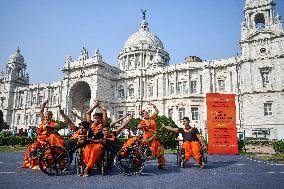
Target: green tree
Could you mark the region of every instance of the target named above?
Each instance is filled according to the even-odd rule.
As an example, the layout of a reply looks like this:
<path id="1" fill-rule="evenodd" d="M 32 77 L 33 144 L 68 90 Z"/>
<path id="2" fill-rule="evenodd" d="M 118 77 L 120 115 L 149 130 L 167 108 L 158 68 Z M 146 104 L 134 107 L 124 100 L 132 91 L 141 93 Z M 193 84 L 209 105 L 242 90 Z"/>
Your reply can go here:
<path id="1" fill-rule="evenodd" d="M 141 120 L 140 118 L 134 118 L 136 119 L 132 119 L 129 123 L 127 127 L 128 128 L 135 134 L 137 130 L 137 127 L 139 123 Z"/>
<path id="2" fill-rule="evenodd" d="M 159 142 L 164 146 L 164 148 L 170 149 L 168 148 L 174 148 L 176 147 L 178 143 L 176 140 L 177 136 L 179 135 L 175 134 L 177 133 L 171 132 L 163 128 L 161 128 L 161 125 L 164 124 L 168 126 L 170 126 L 174 128 L 177 128 L 177 126 L 173 120 L 172 119 L 165 116 L 160 116 L 156 119 L 157 127 L 158 138 Z M 136 133 L 138 124 L 142 120 L 138 118 L 135 119 L 133 119 L 129 124 L 127 128 L 129 128 L 134 133 Z"/>
<path id="3" fill-rule="evenodd" d="M 172 119 L 165 116 L 160 116 L 156 119 L 157 127 L 158 139 L 161 144 L 167 149 L 174 148 L 178 145 L 178 141 L 176 139 L 178 135 L 178 134 L 167 130 L 161 127 L 162 124 L 173 127 L 174 128 L 178 128 L 178 127 L 174 121 Z"/>
<path id="4" fill-rule="evenodd" d="M 3 117 L 3 113 L 0 109 L 0 132 L 2 130 L 2 126 L 4 122 Z"/>
<path id="5" fill-rule="evenodd" d="M 9 125 L 5 122 L 4 121 L 3 117 L 3 113 L 0 109 L 0 131 L 2 131 L 4 129 L 9 129 Z"/>

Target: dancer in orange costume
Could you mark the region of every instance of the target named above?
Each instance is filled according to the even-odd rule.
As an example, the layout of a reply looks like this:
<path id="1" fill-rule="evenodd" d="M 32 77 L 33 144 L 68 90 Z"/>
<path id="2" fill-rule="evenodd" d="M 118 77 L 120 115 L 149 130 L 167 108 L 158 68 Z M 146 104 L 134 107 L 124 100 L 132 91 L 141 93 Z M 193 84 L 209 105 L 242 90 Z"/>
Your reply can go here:
<path id="1" fill-rule="evenodd" d="M 41 144 L 45 142 L 45 139 L 49 141 L 51 145 L 64 146 L 64 141 L 60 136 L 57 131 L 57 130 L 61 128 L 61 126 L 57 124 L 57 122 L 51 119 L 53 115 L 51 111 L 47 111 L 44 115 L 44 109 L 46 106 L 48 102 L 48 100 L 43 103 L 40 112 L 41 121 L 38 128 L 37 142 L 34 143 L 30 145 L 29 146 L 26 153 L 25 153 L 23 166 L 21 167 L 26 168 L 39 169 L 38 164 L 38 160 L 37 158 L 33 159 L 30 159 L 29 154 L 31 153 L 35 153 L 36 155 L 37 149 L 39 149 L 41 145 Z"/>
<path id="2" fill-rule="evenodd" d="M 91 131 L 94 132 L 95 136 L 98 132 L 101 132 L 104 124 L 106 123 L 107 119 L 107 110 L 103 107 L 100 105 L 99 101 L 94 101 L 94 105 L 86 112 L 86 119 L 90 124 L 91 122 Z M 91 118 L 91 113 L 98 107 L 101 111 L 103 113 L 95 113 L 93 116 L 93 121 Z"/>
<path id="3" fill-rule="evenodd" d="M 140 114 L 143 118 L 140 122 L 138 126 L 138 129 L 142 129 L 143 131 L 143 141 L 148 145 L 149 145 L 152 151 L 152 158 L 157 159 L 158 159 L 158 168 L 160 169 L 164 169 L 165 167 L 164 149 L 162 145 L 159 142 L 157 136 L 157 124 L 155 120 L 157 118 L 159 110 L 157 108 L 153 103 L 149 103 L 154 109 L 155 110 L 154 114 L 150 117 L 149 112 L 148 112 L 144 110 L 141 111 Z"/>
<path id="4" fill-rule="evenodd" d="M 162 127 L 170 131 L 176 132 L 177 133 L 181 133 L 183 137 L 183 141 L 182 148 L 184 149 L 185 153 L 185 159 L 188 160 L 193 156 L 195 159 L 198 165 L 201 167 L 203 166 L 202 163 L 201 149 L 200 142 L 205 150 L 207 149 L 207 147 L 199 132 L 196 128 L 190 126 L 190 121 L 188 117 L 184 117 L 183 120 L 183 122 L 184 128 L 173 128 L 168 126 L 162 125 Z"/>

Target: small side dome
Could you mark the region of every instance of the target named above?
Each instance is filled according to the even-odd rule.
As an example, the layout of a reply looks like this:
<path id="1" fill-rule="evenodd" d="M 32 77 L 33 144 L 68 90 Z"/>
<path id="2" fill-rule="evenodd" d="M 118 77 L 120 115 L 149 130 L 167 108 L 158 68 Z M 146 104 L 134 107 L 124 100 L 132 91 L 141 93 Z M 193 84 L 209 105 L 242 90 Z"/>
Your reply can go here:
<path id="1" fill-rule="evenodd" d="M 19 47 L 18 47 L 15 53 L 10 56 L 9 58 L 9 62 L 14 63 L 19 63 L 24 64 L 24 57 L 21 55 Z"/>

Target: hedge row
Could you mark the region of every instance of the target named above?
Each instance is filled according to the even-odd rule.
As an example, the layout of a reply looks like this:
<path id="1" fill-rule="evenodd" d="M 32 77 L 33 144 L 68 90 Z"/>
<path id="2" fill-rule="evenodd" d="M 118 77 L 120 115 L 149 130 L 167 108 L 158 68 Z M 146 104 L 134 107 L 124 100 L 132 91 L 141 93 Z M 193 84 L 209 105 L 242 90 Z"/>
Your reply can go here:
<path id="1" fill-rule="evenodd" d="M 0 136 L 0 146 L 18 145 L 28 145 L 36 141 L 36 137 L 27 137 L 11 136 Z"/>
<path id="2" fill-rule="evenodd" d="M 20 136 L 22 137 L 16 136 L 0 136 L 0 146 L 4 146 L 17 145 L 29 145 L 37 141 L 37 138 L 36 137 L 32 137 Z M 62 137 L 65 141 L 67 138 L 67 136 L 62 136 Z"/>
<path id="3" fill-rule="evenodd" d="M 273 149 L 276 151 L 274 152 L 280 153 L 284 153 L 284 141 L 282 140 L 280 140 L 274 143 L 273 144 Z"/>

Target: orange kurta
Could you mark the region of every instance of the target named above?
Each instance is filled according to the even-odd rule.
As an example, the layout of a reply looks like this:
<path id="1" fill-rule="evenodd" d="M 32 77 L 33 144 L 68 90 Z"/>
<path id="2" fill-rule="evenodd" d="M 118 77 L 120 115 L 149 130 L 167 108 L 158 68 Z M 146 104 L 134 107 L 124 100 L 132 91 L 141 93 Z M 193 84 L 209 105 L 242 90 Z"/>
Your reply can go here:
<path id="1" fill-rule="evenodd" d="M 94 134 L 96 134 L 100 131 L 102 131 L 103 127 L 102 123 L 95 123 L 93 122 L 91 126 L 92 131 L 93 129 Z"/>
<path id="2" fill-rule="evenodd" d="M 49 141 L 51 145 L 64 146 L 64 140 L 61 138 L 53 127 L 56 123 L 55 121 L 46 121 L 45 119 L 43 120 L 42 120 L 38 128 L 38 131 L 37 142 L 33 143 L 34 144 L 29 145 L 24 157 L 24 162 L 22 166 L 24 168 L 39 169 L 38 163 L 38 159 L 31 160 L 29 157 L 29 153 L 34 150 L 40 148 L 42 143 L 44 143 L 46 139 L 47 140 Z"/>
<path id="3" fill-rule="evenodd" d="M 145 126 L 143 129 L 143 139 L 150 147 L 152 151 L 152 158 L 154 159 L 158 159 L 158 161 L 159 167 L 163 167 L 165 166 L 164 149 L 162 145 L 159 142 L 156 135 L 157 125 L 155 121 L 156 117 L 157 119 L 157 114 L 153 114 L 149 120 L 144 120 L 144 119 L 140 121 L 140 125 L 144 125 L 148 127 L 146 128 Z"/>

